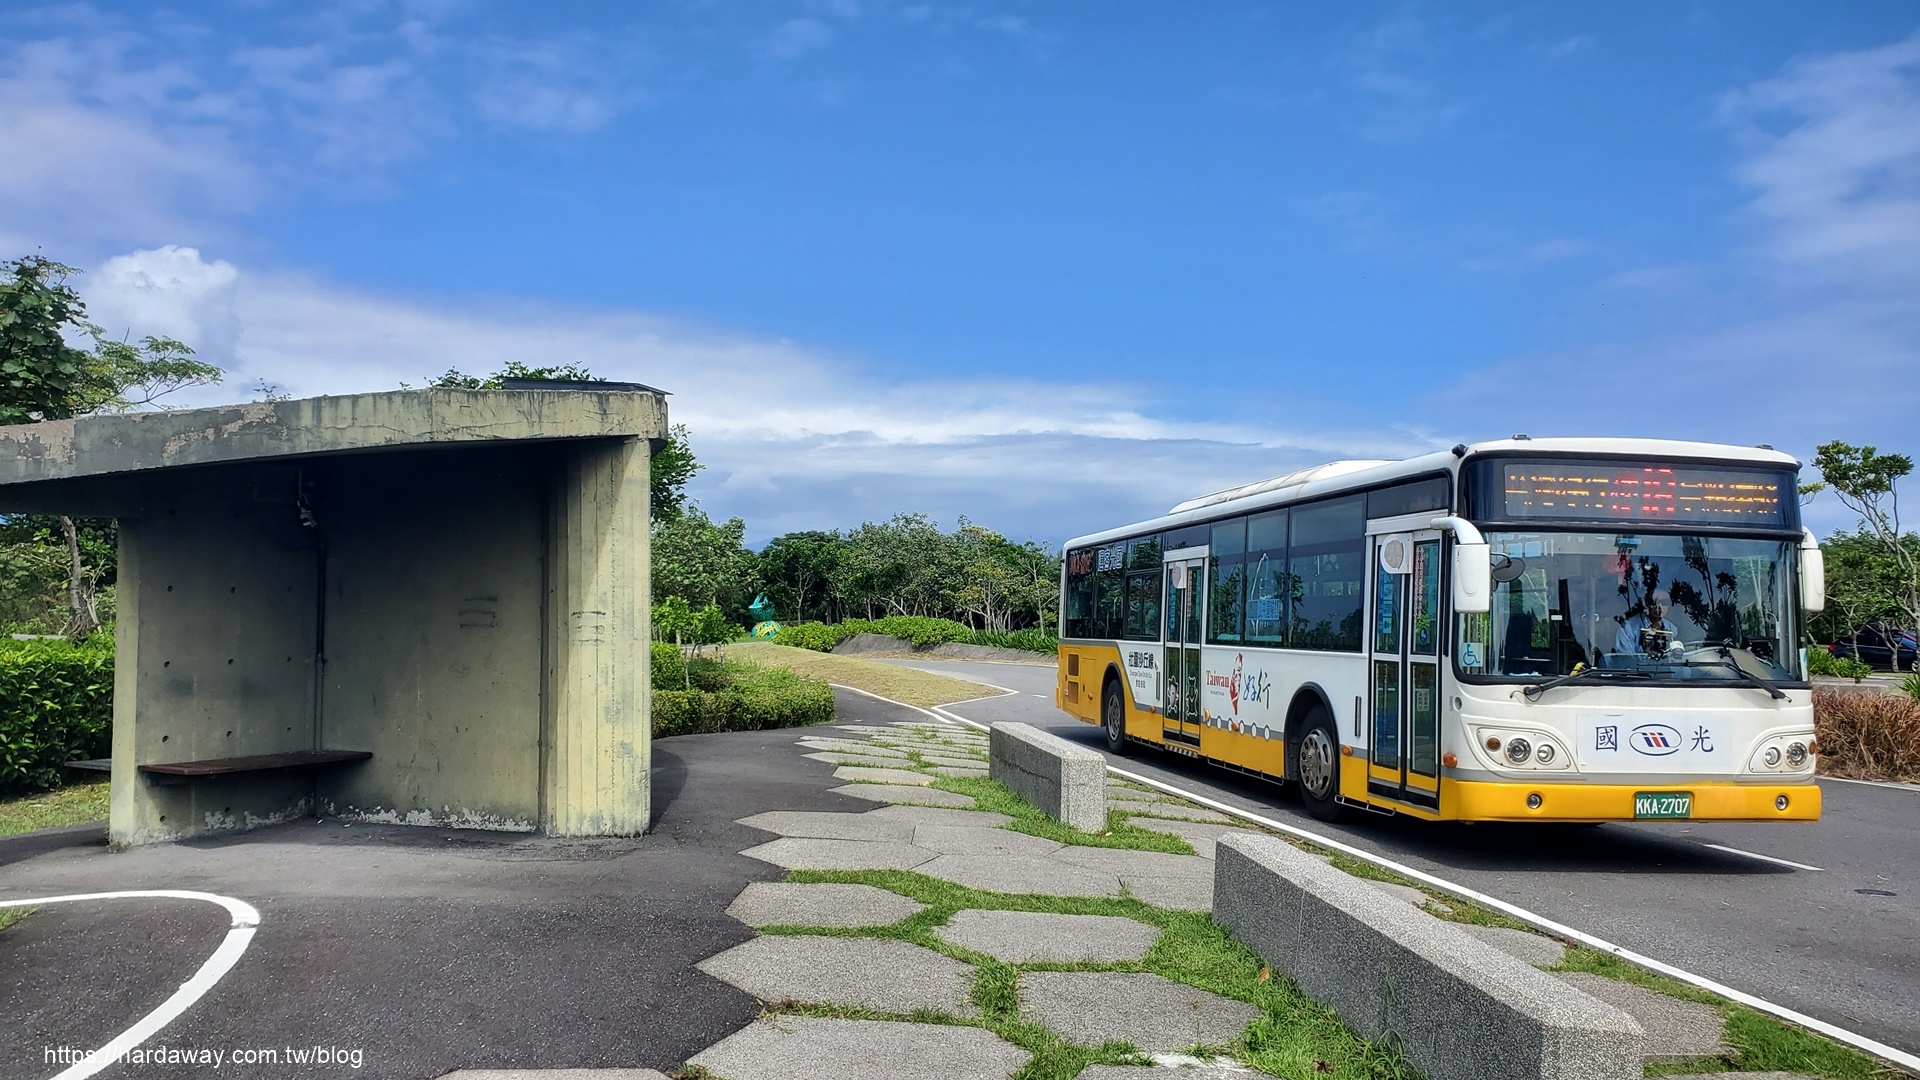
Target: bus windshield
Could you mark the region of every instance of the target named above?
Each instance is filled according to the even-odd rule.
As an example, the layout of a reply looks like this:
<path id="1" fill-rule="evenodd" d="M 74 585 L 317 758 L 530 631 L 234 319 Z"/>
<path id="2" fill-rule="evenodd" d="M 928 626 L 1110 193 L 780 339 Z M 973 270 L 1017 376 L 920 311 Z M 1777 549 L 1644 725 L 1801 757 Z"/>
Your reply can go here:
<path id="1" fill-rule="evenodd" d="M 1489 533 L 1494 582 L 1491 613 L 1460 615 L 1458 659 L 1463 675 L 1542 677 L 1570 674 L 1578 663 L 1593 669 L 1629 671 L 1655 679 L 1738 680 L 1744 674 L 1767 680 L 1798 681 L 1800 664 L 1794 626 L 1793 545 L 1785 541 L 1701 536 L 1531 531 Z"/>

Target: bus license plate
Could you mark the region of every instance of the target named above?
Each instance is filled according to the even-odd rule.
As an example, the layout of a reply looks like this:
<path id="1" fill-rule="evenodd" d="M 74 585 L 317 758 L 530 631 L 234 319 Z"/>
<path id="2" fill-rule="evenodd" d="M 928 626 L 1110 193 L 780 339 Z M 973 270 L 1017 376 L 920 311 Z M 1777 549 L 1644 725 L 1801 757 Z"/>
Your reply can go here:
<path id="1" fill-rule="evenodd" d="M 1692 795 L 1688 792 L 1637 792 L 1634 797 L 1634 815 L 1636 819 L 1685 819 L 1690 817 Z"/>

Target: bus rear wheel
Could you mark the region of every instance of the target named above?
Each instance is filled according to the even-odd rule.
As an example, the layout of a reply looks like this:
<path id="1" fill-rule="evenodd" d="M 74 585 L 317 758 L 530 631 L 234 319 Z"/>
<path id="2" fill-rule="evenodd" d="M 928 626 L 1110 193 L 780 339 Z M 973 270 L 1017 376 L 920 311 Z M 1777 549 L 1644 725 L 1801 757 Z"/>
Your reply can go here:
<path id="1" fill-rule="evenodd" d="M 1103 696 L 1102 719 L 1106 743 L 1109 750 L 1117 755 L 1127 755 L 1131 749 L 1125 734 L 1125 716 L 1124 699 L 1120 683 L 1116 680 L 1108 683 Z"/>
<path id="2" fill-rule="evenodd" d="M 1304 808 L 1316 819 L 1331 822 L 1339 816 L 1341 807 L 1337 799 L 1339 789 L 1340 755 L 1331 717 L 1324 708 L 1315 707 L 1307 716 L 1300 736 L 1294 746 L 1293 774 L 1297 781 Z"/>

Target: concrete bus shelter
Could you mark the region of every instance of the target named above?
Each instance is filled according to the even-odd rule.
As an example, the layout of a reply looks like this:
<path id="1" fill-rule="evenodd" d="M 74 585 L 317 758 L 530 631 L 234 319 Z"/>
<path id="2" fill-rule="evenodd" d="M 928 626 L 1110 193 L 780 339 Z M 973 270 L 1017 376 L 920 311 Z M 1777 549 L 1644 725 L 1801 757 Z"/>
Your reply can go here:
<path id="1" fill-rule="evenodd" d="M 110 840 L 120 847 L 239 830 L 310 815 L 583 836 L 639 835 L 649 825 L 649 464 L 652 445 L 668 431 L 664 395 L 632 384 L 572 384 L 566 388 L 408 391 L 82 418 L 0 428 L 0 513 L 58 513 L 119 519 L 119 539 Z"/>

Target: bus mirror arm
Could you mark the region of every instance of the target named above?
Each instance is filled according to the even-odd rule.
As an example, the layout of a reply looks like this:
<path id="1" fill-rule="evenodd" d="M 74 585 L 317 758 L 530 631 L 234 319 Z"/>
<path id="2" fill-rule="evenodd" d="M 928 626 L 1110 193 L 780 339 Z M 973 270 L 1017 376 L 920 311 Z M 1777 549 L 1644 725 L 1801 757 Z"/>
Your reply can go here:
<path id="1" fill-rule="evenodd" d="M 1811 529 L 1803 529 L 1803 537 L 1799 550 L 1800 596 L 1802 608 L 1809 613 L 1822 611 L 1826 605 L 1826 591 L 1824 569 L 1824 553 Z"/>
<path id="2" fill-rule="evenodd" d="M 1431 527 L 1452 532 L 1455 538 L 1453 557 L 1452 602 L 1455 611 L 1461 613 L 1487 613 L 1491 606 L 1491 561 L 1489 547 L 1479 530 L 1470 522 L 1454 515 L 1432 518 Z"/>

